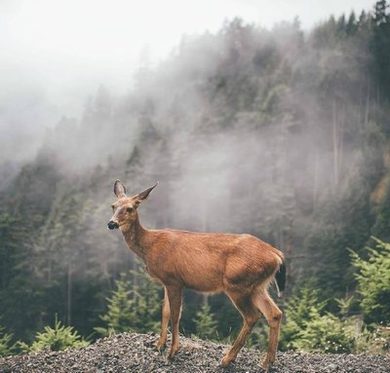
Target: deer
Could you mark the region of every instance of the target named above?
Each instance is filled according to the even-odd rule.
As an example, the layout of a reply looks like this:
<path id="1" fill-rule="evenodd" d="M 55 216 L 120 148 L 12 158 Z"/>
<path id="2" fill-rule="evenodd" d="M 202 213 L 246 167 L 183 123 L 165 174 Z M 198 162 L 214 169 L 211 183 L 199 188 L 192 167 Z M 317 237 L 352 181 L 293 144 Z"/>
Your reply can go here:
<path id="1" fill-rule="evenodd" d="M 250 234 L 204 233 L 170 229 L 146 229 L 141 225 L 137 210 L 141 203 L 146 200 L 158 183 L 139 193 L 128 197 L 126 187 L 117 179 L 114 184 L 114 193 L 117 199 L 112 205 L 113 214 L 107 225 L 110 230 L 119 229 L 127 245 L 145 264 L 145 269 L 151 278 L 159 282 L 164 287 L 164 298 L 162 306 L 161 332 L 156 345 L 159 352 L 166 346 L 169 322 L 170 320 L 172 336 L 168 359 L 172 359 L 179 350 L 179 325 L 181 314 L 183 289 L 188 288 L 199 292 L 214 293 L 224 292 L 243 317 L 243 325 L 231 348 L 222 358 L 221 366 L 226 367 L 235 360 L 255 324 L 262 314 L 269 324 L 269 337 L 267 353 L 261 365 L 266 372 L 275 361 L 282 317 L 282 312 L 272 299 L 268 291 L 270 285 L 273 280 L 280 290 L 284 290 L 286 279 L 285 259 L 283 253 L 269 244 Z"/>

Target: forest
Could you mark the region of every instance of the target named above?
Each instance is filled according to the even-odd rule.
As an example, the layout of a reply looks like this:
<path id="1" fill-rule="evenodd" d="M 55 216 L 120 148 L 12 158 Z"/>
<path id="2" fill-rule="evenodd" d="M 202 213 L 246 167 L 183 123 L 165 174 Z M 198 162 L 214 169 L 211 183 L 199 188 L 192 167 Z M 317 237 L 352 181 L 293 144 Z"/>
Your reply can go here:
<path id="1" fill-rule="evenodd" d="M 35 157 L 18 168 L 8 161 L 0 164 L 0 356 L 41 349 L 47 343 L 57 350 L 67 344 L 83 346 L 103 336 L 124 331 L 146 332 L 159 330 L 163 292 L 159 285 L 150 281 L 142 265 L 128 249 L 120 233 L 106 230 L 114 198 L 112 183 L 118 178 L 127 185 L 129 194 L 140 192 L 159 180 L 159 185 L 138 211 L 144 227 L 216 232 L 250 233 L 275 246 L 285 253 L 288 274 L 285 294 L 278 301 L 284 313 L 280 348 L 311 351 L 381 353 L 390 349 L 390 10 L 386 0 L 375 2 L 371 11 L 330 16 L 308 32 L 302 30 L 298 19 L 279 23 L 269 30 L 237 18 L 226 22 L 218 32 L 184 37 L 168 58 L 156 66 L 139 69 L 126 95 L 116 96 L 103 86 L 87 101 L 81 118 L 63 117 L 53 129 L 47 130 L 43 143 Z M 183 335 L 228 342 L 238 333 L 242 318 L 224 295 L 206 295 L 185 291 L 181 327 Z M 268 328 L 262 319 L 247 343 L 264 347 Z"/>

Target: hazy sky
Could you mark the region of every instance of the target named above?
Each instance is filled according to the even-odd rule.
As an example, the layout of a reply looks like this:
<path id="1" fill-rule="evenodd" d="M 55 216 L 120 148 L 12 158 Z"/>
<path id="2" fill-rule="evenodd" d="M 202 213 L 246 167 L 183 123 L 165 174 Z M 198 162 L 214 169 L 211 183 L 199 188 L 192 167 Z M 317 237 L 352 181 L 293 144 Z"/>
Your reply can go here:
<path id="1" fill-rule="evenodd" d="M 131 86 L 131 73 L 148 57 L 151 63 L 156 63 L 170 52 L 179 41 L 184 33 L 191 34 L 206 30 L 217 31 L 225 20 L 238 16 L 245 20 L 269 27 L 280 20 L 291 20 L 298 15 L 304 29 L 308 29 L 316 23 L 332 14 L 372 8 L 374 0 L 268 0 L 198 0 L 194 1 L 174 0 L 101 0 L 0 0 L 0 100 L 0 110 L 12 98 L 22 96 L 29 102 L 34 95 L 34 100 L 45 98 L 48 106 L 44 110 L 51 113 L 46 121 L 51 121 L 60 113 L 78 115 L 88 94 L 95 92 L 100 82 L 121 94 Z M 3 123 L 0 117 L 0 130 Z"/>

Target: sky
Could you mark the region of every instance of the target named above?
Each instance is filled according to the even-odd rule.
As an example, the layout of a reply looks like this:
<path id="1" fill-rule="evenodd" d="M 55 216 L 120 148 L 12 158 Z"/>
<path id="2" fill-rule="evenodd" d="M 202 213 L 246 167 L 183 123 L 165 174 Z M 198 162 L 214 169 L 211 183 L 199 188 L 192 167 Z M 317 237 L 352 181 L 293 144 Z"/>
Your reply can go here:
<path id="1" fill-rule="evenodd" d="M 34 112 L 31 123 L 39 122 L 41 126 L 52 126 L 63 114 L 79 117 L 88 96 L 96 92 L 99 85 L 103 84 L 117 94 L 122 94 L 131 89 L 132 75 L 136 69 L 145 64 L 155 65 L 172 51 L 184 34 L 202 33 L 206 30 L 216 32 L 226 19 L 231 19 L 237 16 L 248 22 L 252 22 L 268 28 L 283 20 L 292 20 L 298 15 L 303 29 L 308 29 L 331 14 L 349 13 L 353 9 L 359 12 L 363 9 L 372 9 L 374 0 L 329 0 L 325 1 L 307 0 L 198 0 L 194 1 L 174 0 L 155 1 L 107 0 L 0 0 L 0 109 L 0 129 L 10 125 L 10 119 L 21 127 L 30 118 L 29 109 Z M 44 102 L 41 108 L 37 102 Z M 20 105 L 27 110 L 19 110 Z"/>

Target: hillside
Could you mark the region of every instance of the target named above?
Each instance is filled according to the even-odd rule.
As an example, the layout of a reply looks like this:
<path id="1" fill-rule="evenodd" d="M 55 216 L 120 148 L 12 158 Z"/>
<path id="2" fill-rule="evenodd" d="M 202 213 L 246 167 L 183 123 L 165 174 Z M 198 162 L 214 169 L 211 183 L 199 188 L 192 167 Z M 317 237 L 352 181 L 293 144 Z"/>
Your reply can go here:
<path id="1" fill-rule="evenodd" d="M 68 350 L 64 352 L 44 352 L 0 359 L 0 369 L 1 373 L 66 372 L 119 372 L 165 372 L 176 373 L 193 372 L 262 372 L 259 367 L 260 357 L 259 351 L 244 348 L 240 353 L 236 363 L 227 369 L 219 368 L 219 362 L 227 346 L 197 339 L 182 338 L 182 348 L 173 362 L 168 362 L 165 357 L 157 352 L 153 347 L 158 335 L 146 334 L 134 334 L 124 333 L 108 338 L 100 339 L 94 344 L 86 348 L 78 350 Z M 270 371 L 277 373 L 330 372 L 346 373 L 358 372 L 365 373 L 376 372 L 374 373 L 388 372 L 390 365 L 390 356 L 384 356 L 341 354 L 337 355 L 329 354 L 315 354 L 286 352 L 278 354 L 278 361 Z"/>

